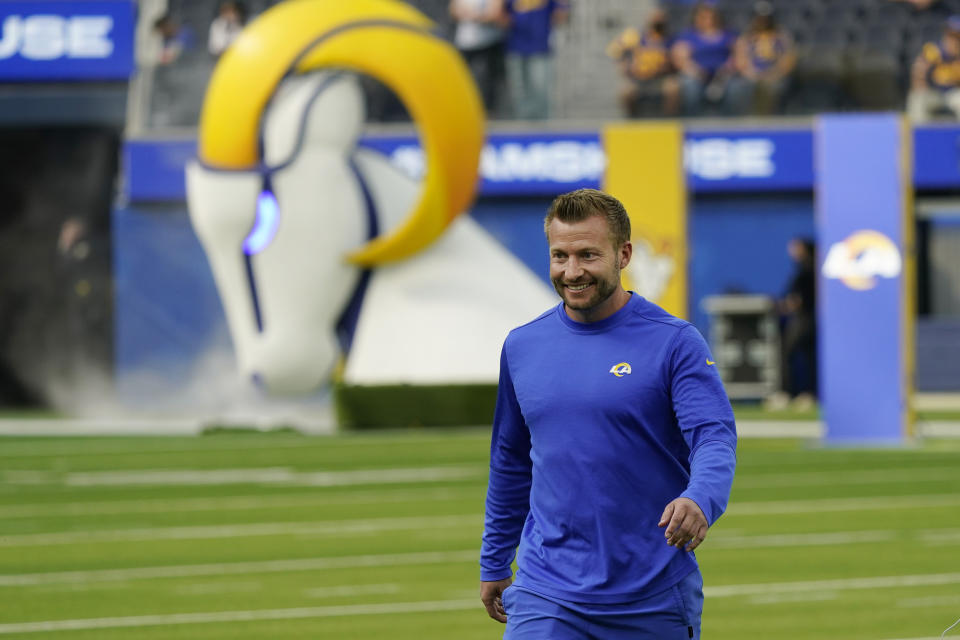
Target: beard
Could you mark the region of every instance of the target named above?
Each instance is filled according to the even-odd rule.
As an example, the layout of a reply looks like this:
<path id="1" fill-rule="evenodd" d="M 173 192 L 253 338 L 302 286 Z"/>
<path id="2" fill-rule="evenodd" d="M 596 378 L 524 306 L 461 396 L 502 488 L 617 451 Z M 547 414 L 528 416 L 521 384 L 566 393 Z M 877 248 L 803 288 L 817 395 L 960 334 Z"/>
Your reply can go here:
<path id="1" fill-rule="evenodd" d="M 616 292 L 620 282 L 620 269 L 616 269 L 610 278 L 593 277 L 594 291 L 590 297 L 585 299 L 571 299 L 562 278 L 552 280 L 553 285 L 558 294 L 568 308 L 579 311 L 588 311 L 600 305 Z"/>

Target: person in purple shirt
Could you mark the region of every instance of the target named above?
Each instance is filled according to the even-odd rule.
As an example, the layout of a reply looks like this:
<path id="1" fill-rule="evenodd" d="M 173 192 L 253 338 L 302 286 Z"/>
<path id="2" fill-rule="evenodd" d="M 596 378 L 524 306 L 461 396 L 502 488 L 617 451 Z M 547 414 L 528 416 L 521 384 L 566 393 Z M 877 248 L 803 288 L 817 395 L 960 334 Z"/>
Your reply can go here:
<path id="1" fill-rule="evenodd" d="M 737 73 L 734 57 L 734 48 L 737 41 L 737 34 L 724 28 L 719 12 L 713 2 L 700 2 L 694 7 L 692 28 L 680 34 L 671 51 L 675 66 L 679 70 L 684 115 L 691 116 L 701 115 L 707 106 L 718 106 L 726 115 L 740 115 L 747 111 L 750 96 L 749 87 Z"/>
<path id="2" fill-rule="evenodd" d="M 550 40 L 553 27 L 566 22 L 569 12 L 568 0 L 505 0 L 504 7 L 509 28 L 507 38 L 506 73 L 515 118 L 532 120 L 549 118 L 550 113 L 550 97 L 553 83 Z"/>
<path id="3" fill-rule="evenodd" d="M 734 475 L 737 438 L 732 410 L 706 343 L 693 326 L 621 286 L 620 273 L 632 259 L 630 220 L 621 202 L 600 190 L 582 189 L 557 197 L 544 220 L 550 252 L 550 276 L 563 302 L 509 333 L 503 347 L 491 445 L 489 478 L 480 562 L 481 600 L 490 617 L 506 625 L 504 640 L 570 640 L 589 637 L 610 640 L 698 640 L 703 599 L 701 575 L 693 553 L 726 507 Z M 511 565 L 516 555 L 517 569 L 514 581 Z"/>

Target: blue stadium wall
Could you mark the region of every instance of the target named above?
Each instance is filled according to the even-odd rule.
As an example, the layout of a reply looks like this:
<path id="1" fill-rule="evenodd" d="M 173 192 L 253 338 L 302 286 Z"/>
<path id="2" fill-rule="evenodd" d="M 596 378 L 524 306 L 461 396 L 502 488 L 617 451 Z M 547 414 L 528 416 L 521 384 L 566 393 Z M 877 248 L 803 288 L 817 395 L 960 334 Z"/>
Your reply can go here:
<path id="1" fill-rule="evenodd" d="M 185 205 L 183 166 L 196 153 L 193 141 L 130 140 L 124 148 L 125 182 L 122 203 L 114 212 L 116 295 L 116 372 L 121 395 L 130 398 L 156 390 L 157 381 L 184 379 L 200 355 L 211 348 L 230 348 L 224 318 L 205 257 L 191 229 Z M 814 235 L 813 167 L 813 132 L 809 126 L 772 128 L 690 129 L 685 134 L 686 177 L 688 189 L 688 317 L 707 336 L 710 322 L 700 303 L 708 295 L 741 292 L 778 296 L 792 271 L 785 247 L 792 237 Z M 547 281 L 547 249 L 542 233 L 542 217 L 554 194 L 581 187 L 598 187 L 605 163 L 599 132 L 491 134 L 484 152 L 480 196 L 470 213 L 476 221 Z M 914 132 L 915 184 L 918 191 L 946 192 L 960 190 L 960 126 L 921 128 Z M 960 390 L 960 367 L 945 367 L 941 353 L 960 342 L 960 319 L 920 319 L 917 339 L 918 364 L 917 387 L 921 390 Z M 422 156 L 412 136 L 381 136 L 364 140 L 363 145 L 379 150 L 413 176 L 422 170 Z M 142 375 L 123 374 L 151 370 L 149 385 Z M 931 220 L 931 228 L 951 222 Z"/>

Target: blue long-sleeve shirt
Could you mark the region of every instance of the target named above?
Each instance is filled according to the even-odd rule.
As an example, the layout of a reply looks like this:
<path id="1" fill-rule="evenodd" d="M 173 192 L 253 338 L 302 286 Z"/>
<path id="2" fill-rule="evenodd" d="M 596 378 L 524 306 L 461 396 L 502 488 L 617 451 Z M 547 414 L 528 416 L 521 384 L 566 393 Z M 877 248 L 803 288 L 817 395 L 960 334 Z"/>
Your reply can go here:
<path id="1" fill-rule="evenodd" d="M 697 566 L 693 553 L 668 546 L 658 522 L 667 503 L 682 495 L 695 501 L 711 525 L 725 510 L 735 469 L 736 434 L 732 410 L 704 340 L 693 326 L 633 293 L 628 303 L 608 318 L 594 323 L 578 323 L 567 317 L 562 304 L 511 332 L 504 343 L 491 449 L 490 472 L 481 558 L 481 580 L 490 581 L 508 578 L 517 552 L 516 585 L 548 596 L 581 603 L 619 603 L 637 600 L 672 586 Z"/>

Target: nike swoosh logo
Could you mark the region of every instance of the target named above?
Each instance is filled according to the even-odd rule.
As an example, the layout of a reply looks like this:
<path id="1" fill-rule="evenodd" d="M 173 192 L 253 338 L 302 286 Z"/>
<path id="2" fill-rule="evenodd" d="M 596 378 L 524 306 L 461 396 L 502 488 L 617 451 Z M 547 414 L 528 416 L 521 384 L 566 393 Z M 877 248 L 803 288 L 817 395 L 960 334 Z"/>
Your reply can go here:
<path id="1" fill-rule="evenodd" d="M 711 366 L 715 364 L 715 361 L 711 361 L 708 359 L 706 359 L 706 364 Z"/>

